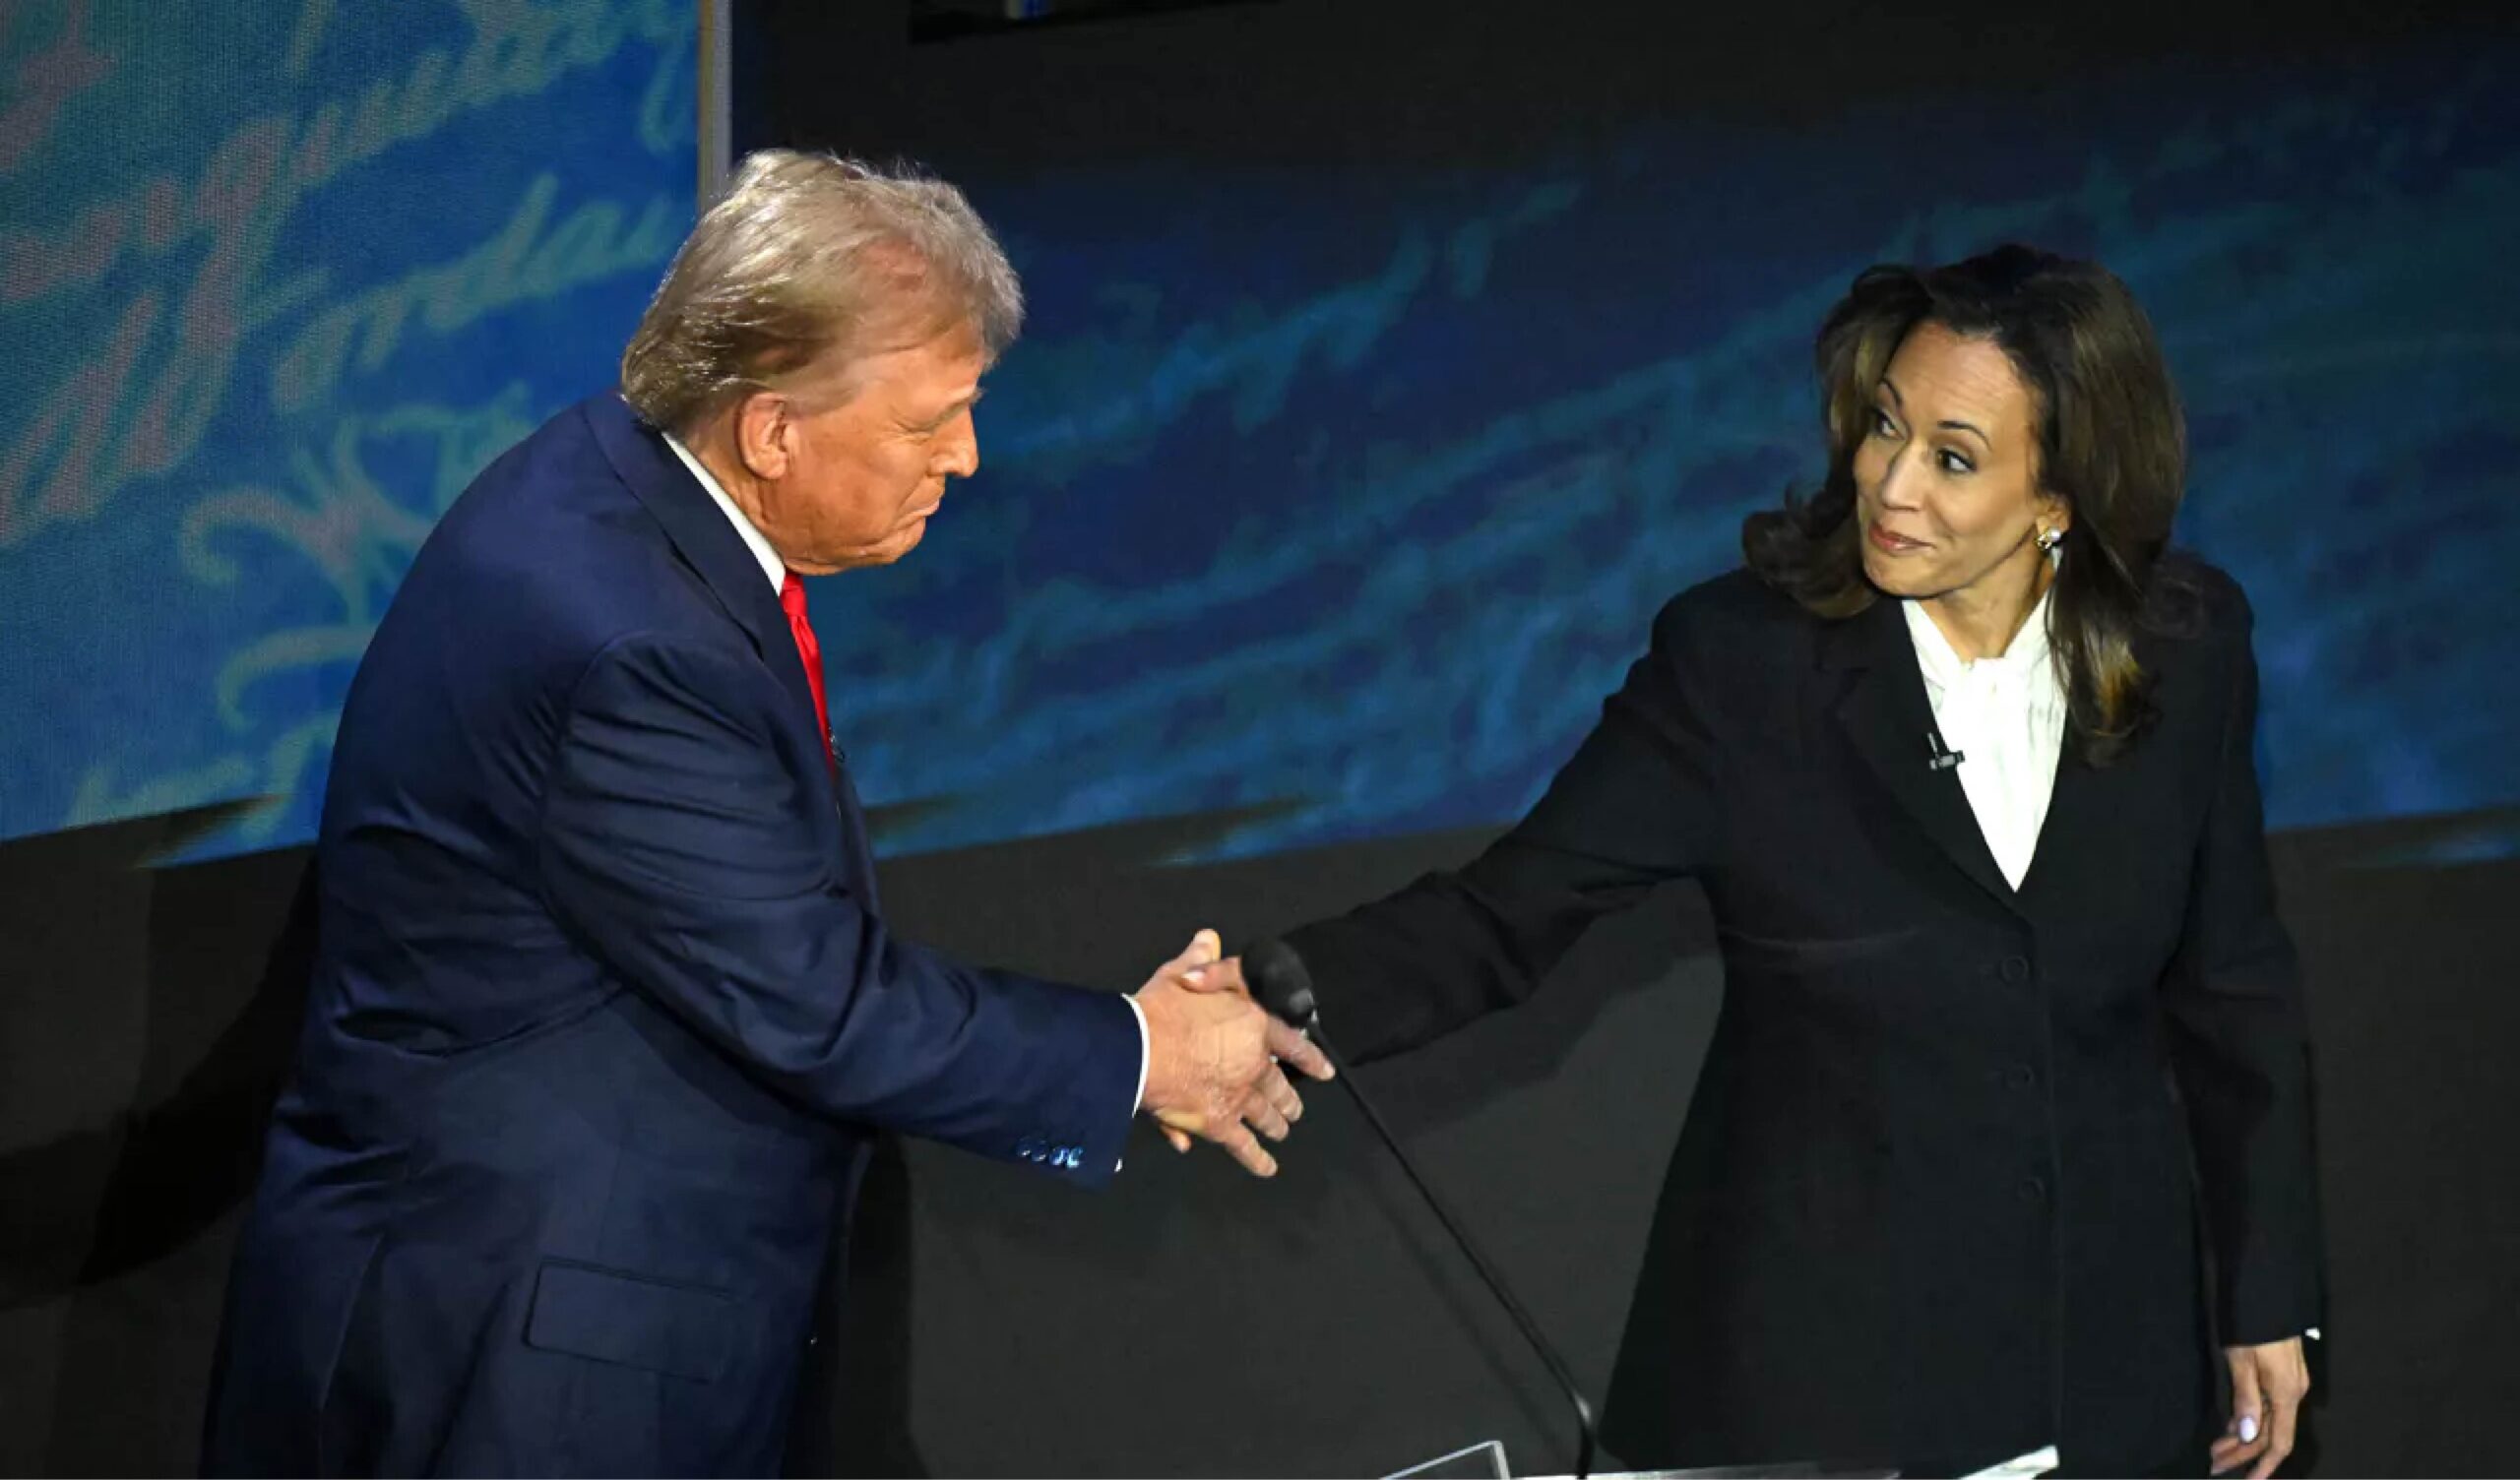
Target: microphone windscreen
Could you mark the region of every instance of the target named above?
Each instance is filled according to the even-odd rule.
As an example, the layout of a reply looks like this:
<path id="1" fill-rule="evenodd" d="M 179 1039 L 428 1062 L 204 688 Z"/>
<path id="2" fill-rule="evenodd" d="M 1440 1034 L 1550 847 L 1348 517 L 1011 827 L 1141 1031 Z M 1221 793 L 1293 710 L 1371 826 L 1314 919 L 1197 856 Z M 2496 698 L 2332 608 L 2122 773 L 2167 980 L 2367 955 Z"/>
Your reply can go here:
<path id="1" fill-rule="evenodd" d="M 1317 1006 L 1310 975 L 1299 955 L 1283 941 L 1273 937 L 1254 942 L 1241 953 L 1243 979 L 1257 1002 L 1273 1016 L 1292 1024 L 1302 1024 L 1313 1018 Z"/>

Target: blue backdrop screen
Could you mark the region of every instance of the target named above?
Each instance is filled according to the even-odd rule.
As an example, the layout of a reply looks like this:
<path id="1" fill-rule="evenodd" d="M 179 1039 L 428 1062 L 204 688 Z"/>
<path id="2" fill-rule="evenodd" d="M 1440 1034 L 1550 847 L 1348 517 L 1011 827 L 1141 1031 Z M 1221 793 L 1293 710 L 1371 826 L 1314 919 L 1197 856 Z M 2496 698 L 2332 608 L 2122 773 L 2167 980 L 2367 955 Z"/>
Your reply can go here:
<path id="1" fill-rule="evenodd" d="M 2363 57 L 2352 69 L 2115 75 L 2036 110 L 1993 96 L 1876 104 L 1796 132 L 1643 123 L 1609 145 L 1507 168 L 1271 170 L 1183 160 L 962 177 L 1024 272 L 1034 315 L 980 411 L 984 462 L 902 566 L 818 582 L 815 597 L 838 724 L 871 799 L 910 802 L 887 846 L 927 849 L 1222 807 L 1264 809 L 1221 846 L 1241 853 L 1508 819 L 1530 803 L 1599 710 L 1670 592 L 1735 563 L 1739 520 L 1820 469 L 1809 335 L 1856 271 L 1876 260 L 1942 260 L 2015 237 L 2100 258 L 2128 279 L 2156 317 L 2189 407 L 2195 456 L 2181 537 L 2239 576 L 2258 606 L 2270 817 L 2279 827 L 2474 809 L 2520 800 L 2520 699 L 2499 646 L 2520 624 L 2520 306 L 2504 265 L 2520 230 L 2520 51 L 2447 46 Z M 264 4 L 254 26 L 221 30 L 202 7 L 41 0 L 7 23 L 0 71 L 19 80 L 0 117 L 0 384 L 18 410 L 0 450 L 0 836 L 248 795 L 278 797 L 211 845 L 259 847 L 308 836 L 342 688 L 417 540 L 476 468 L 556 407 L 609 382 L 620 342 L 691 215 L 691 14 L 676 4 L 399 6 L 391 37 L 319 0 Z"/>
<path id="2" fill-rule="evenodd" d="M 825 649 L 857 760 L 877 795 L 936 800 L 901 837 L 930 846 L 1235 805 L 1284 805 L 1228 841 L 1231 852 L 1510 819 L 1535 799 L 1620 678 L 1669 593 L 1738 563 L 1738 523 L 1823 467 L 1810 336 L 1857 271 L 1873 261 L 1942 261 L 2014 238 L 2100 258 L 2128 280 L 2156 319 L 2190 412 L 2194 461 L 2180 538 L 2236 573 L 2257 603 L 2264 695 L 2261 759 L 2278 827 L 2459 810 L 2520 799 L 2520 688 L 2504 676 L 2500 635 L 2520 624 L 2520 305 L 2503 265 L 2520 229 L 2520 51 L 2440 48 L 2362 58 L 2350 70 L 2110 75 L 2076 95 L 1887 103 L 1800 133 L 1666 125 L 1519 170 L 1228 170 L 1160 163 L 963 181 L 1013 246 L 1035 312 L 981 408 L 985 468 L 900 568 L 823 583 Z"/>
<path id="3" fill-rule="evenodd" d="M 373 8 L 311 0 L 30 0 L 0 13 L 0 401 L 12 408 L 0 441 L 0 837 L 243 797 L 274 798 L 209 844 L 214 851 L 271 845 L 311 835 L 330 738 L 349 674 L 419 539 L 476 469 L 552 410 L 610 381 L 621 343 L 693 213 L 695 14 L 689 0 L 437 0 Z"/>

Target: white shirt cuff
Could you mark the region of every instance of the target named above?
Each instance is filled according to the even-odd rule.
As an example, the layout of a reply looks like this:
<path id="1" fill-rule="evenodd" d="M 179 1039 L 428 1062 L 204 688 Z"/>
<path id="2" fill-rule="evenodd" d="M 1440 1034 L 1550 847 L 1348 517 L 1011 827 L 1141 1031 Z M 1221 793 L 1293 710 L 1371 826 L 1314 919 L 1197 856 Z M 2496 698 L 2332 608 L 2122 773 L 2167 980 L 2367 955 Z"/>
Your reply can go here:
<path id="1" fill-rule="evenodd" d="M 1136 1020 L 1140 1037 L 1141 1053 L 1140 1071 L 1132 1106 L 1132 1115 L 1142 1109 L 1151 1056 L 1151 1038 L 1143 1010 L 1135 1001 L 1133 995 L 1124 995 L 1123 999 L 1127 1004 Z"/>
<path id="2" fill-rule="evenodd" d="M 1151 1037 L 1142 1008 L 1135 1001 L 1133 995 L 1124 995 L 1123 999 L 1127 1004 L 1137 1023 L 1141 1045 L 1141 1061 L 1136 1092 L 1133 1101 L 1132 1118 L 1143 1106 L 1144 1094 L 1151 1058 Z M 1124 1169 L 1124 1159 L 1115 1159 L 1114 1173 Z"/>

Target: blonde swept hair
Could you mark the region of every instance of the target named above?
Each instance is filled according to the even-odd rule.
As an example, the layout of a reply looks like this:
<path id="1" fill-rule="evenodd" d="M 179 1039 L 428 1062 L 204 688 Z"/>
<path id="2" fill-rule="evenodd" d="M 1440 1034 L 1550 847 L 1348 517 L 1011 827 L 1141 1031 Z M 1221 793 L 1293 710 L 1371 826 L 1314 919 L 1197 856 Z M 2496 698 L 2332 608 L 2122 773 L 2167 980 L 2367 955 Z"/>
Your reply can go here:
<path id="1" fill-rule="evenodd" d="M 992 361 L 1017 337 L 1024 311 L 1020 282 L 997 242 L 959 189 L 910 168 L 891 171 L 826 154 L 768 149 L 746 156 L 724 196 L 709 209 L 680 247 L 623 354 L 620 375 L 624 399 L 651 425 L 685 436 L 737 396 L 758 389 L 785 389 L 840 372 L 869 354 L 913 344 L 966 324 L 974 328 Z"/>

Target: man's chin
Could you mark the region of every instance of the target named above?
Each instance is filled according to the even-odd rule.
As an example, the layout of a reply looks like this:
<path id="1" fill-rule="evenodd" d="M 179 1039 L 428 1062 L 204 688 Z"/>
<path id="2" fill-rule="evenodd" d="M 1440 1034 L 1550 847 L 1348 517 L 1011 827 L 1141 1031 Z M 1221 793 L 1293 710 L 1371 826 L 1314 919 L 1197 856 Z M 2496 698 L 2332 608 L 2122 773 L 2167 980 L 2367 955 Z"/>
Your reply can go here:
<path id="1" fill-rule="evenodd" d="M 879 550 L 876 556 L 877 563 L 890 564 L 899 561 L 922 541 L 927 524 L 926 517 L 919 516 L 893 535 Z"/>
<path id="2" fill-rule="evenodd" d="M 923 538 L 927 522 L 925 514 L 913 517 L 878 543 L 859 547 L 844 560 L 830 568 L 836 571 L 890 565 L 900 560 L 917 546 Z"/>

